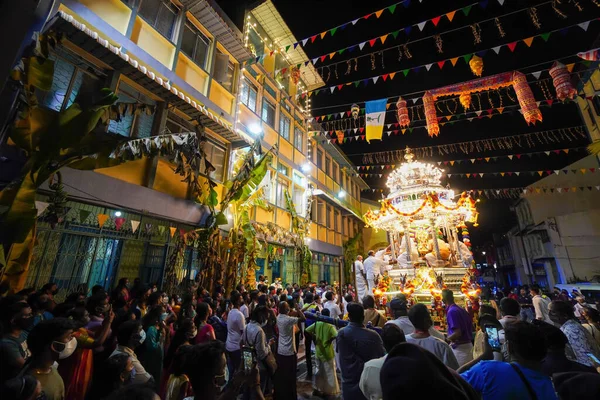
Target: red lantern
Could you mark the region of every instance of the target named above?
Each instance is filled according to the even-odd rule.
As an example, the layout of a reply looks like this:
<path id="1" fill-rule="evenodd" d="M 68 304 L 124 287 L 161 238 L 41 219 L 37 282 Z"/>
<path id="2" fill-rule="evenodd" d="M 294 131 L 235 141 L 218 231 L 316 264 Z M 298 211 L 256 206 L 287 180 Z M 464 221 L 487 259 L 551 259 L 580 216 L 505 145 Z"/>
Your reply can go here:
<path id="1" fill-rule="evenodd" d="M 408 114 L 407 103 L 401 96 L 396 104 L 397 110 L 397 119 L 401 127 L 408 127 L 410 123 L 410 119 Z"/>
<path id="2" fill-rule="evenodd" d="M 553 65 L 549 72 L 553 80 L 553 84 L 557 94 L 557 98 L 562 101 L 566 101 L 566 98 L 573 99 L 577 92 L 573 87 L 571 82 L 569 73 L 565 65 L 557 61 Z"/>

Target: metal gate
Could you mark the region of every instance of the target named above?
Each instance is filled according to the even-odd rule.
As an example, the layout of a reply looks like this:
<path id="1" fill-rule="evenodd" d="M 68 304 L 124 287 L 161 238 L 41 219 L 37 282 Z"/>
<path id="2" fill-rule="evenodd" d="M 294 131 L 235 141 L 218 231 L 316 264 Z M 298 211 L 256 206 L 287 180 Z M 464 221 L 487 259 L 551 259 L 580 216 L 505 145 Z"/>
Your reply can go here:
<path id="1" fill-rule="evenodd" d="M 66 295 L 75 291 L 89 292 L 93 286 L 98 285 L 109 291 L 122 276 L 132 279 L 139 277 L 144 283 L 161 283 L 168 256 L 174 249 L 175 242 L 171 237 L 170 228 L 190 230 L 191 226 L 139 214 L 71 201 L 67 204 L 69 210 L 63 222 L 53 228 L 45 222 L 43 213 L 38 221 L 37 239 L 25 286 L 39 288 L 49 282 L 55 282 L 59 288 L 58 300 L 62 300 Z M 187 246 L 183 268 L 177 273 L 180 279 L 193 279 L 198 269 L 197 255 L 195 247 Z M 96 217 L 100 214 L 108 214 L 109 218 L 101 228 Z M 116 215 L 126 221 L 117 229 L 115 222 Z M 134 232 L 132 220 L 138 225 Z"/>

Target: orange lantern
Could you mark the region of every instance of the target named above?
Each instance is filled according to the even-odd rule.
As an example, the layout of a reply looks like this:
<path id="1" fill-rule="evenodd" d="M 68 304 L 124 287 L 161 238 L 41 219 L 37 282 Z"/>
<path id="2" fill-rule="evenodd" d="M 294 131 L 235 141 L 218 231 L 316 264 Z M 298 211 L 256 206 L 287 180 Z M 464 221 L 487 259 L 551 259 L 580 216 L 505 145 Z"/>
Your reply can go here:
<path id="1" fill-rule="evenodd" d="M 469 93 L 463 93 L 459 95 L 459 100 L 461 104 L 465 110 L 469 109 L 471 105 L 471 94 Z"/>
<path id="2" fill-rule="evenodd" d="M 542 115 L 540 110 L 536 103 L 535 99 L 524 74 L 518 71 L 513 74 L 513 87 L 516 93 L 525 121 L 529 124 L 534 124 L 538 121 L 542 122 Z"/>
<path id="3" fill-rule="evenodd" d="M 439 125 L 437 119 L 436 111 L 435 106 L 435 101 L 431 93 L 427 91 L 424 96 L 423 99 L 427 128 L 429 136 L 432 137 L 439 135 Z"/>
<path id="4" fill-rule="evenodd" d="M 482 58 L 476 55 L 475 54 L 469 62 L 469 65 L 471 70 L 474 75 L 480 77 L 482 74 L 483 68 L 484 66 Z"/>

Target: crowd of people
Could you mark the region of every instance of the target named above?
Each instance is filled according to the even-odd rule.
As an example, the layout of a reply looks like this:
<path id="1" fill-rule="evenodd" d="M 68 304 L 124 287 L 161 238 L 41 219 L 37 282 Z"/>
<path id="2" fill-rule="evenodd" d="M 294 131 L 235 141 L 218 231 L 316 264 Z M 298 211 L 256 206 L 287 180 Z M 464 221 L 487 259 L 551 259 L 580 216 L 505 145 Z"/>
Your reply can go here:
<path id="1" fill-rule="evenodd" d="M 537 286 L 492 299 L 491 305 L 481 305 L 476 325 L 464 308 L 456 304 L 451 290 L 443 290 L 448 330 L 446 335 L 435 328 L 428 306 L 418 303 L 411 306 L 402 294 L 389 301 L 387 310 L 379 310 L 372 295 L 355 293 L 350 284 L 342 289 L 325 283 L 278 287 L 267 284 L 262 276 L 255 287 L 238 286 L 228 294 L 219 285 L 212 293 L 191 283 L 174 294 L 163 293 L 156 285 L 146 286 L 136 279 L 132 285 L 124 278 L 110 294 L 98 285 L 87 292 L 60 294 L 56 284 L 50 283 L 38 290 L 28 289 L 0 299 L 1 340 L 0 345 L 0 391 L 3 400 L 190 399 L 260 399 L 271 396 L 275 399 L 297 399 L 298 354 L 303 340 L 306 364 L 306 379 L 312 382 L 314 396 L 330 399 L 341 397 L 346 400 L 389 399 L 419 394 L 431 398 L 439 394 L 451 399 L 576 399 L 600 398 L 600 364 L 600 317 L 597 309 L 581 300 L 544 296 Z M 493 348 L 486 330 L 487 326 L 497 327 L 501 347 Z"/>

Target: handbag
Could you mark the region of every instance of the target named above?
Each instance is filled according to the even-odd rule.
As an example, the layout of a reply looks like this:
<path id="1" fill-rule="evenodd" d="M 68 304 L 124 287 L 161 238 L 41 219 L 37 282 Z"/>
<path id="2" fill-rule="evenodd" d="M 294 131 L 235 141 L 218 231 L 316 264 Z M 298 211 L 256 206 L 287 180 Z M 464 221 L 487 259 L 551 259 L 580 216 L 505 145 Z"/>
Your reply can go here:
<path id="1" fill-rule="evenodd" d="M 268 374 L 272 377 L 275 373 L 277 369 L 277 363 L 274 355 L 272 351 L 270 351 L 265 358 L 258 361 L 262 362 Z M 255 355 L 256 357 L 256 352 L 255 347 L 260 331 L 258 331 L 255 336 L 252 346 L 247 346 L 250 347 Z M 245 333 L 246 335 L 246 343 L 249 345 L 247 334 L 247 329 Z"/>

